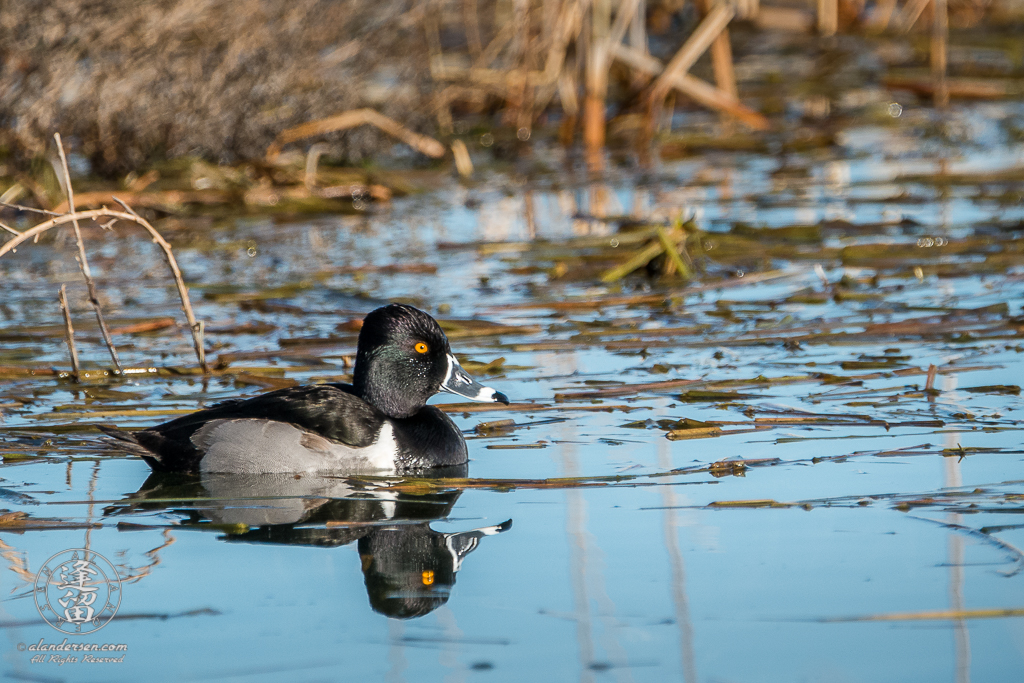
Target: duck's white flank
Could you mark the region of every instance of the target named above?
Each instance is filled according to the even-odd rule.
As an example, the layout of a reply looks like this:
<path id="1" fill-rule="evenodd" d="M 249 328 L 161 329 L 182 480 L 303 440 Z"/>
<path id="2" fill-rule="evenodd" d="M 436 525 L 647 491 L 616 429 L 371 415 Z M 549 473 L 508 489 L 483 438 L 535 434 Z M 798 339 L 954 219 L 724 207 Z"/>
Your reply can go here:
<path id="1" fill-rule="evenodd" d="M 333 442 L 319 435 L 302 430 L 290 424 L 262 419 L 224 419 L 213 421 L 205 425 L 192 436 L 192 442 L 206 453 L 200 464 L 201 472 L 218 473 L 294 473 L 340 470 L 395 473 L 398 450 L 392 425 L 385 421 L 374 443 L 364 448 L 354 448 Z"/>

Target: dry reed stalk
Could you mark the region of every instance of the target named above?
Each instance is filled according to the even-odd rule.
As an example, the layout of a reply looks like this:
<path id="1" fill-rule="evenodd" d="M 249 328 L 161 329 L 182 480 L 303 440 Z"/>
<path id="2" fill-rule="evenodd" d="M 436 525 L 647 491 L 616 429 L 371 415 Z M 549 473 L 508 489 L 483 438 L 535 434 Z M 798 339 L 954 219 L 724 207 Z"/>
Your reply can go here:
<path id="1" fill-rule="evenodd" d="M 726 27 L 712 44 L 711 51 L 714 73 L 717 87 L 738 100 L 738 89 L 736 80 L 729 31 Z"/>
<path id="2" fill-rule="evenodd" d="M 472 69 L 484 68 L 488 67 L 498 56 L 507 45 L 514 35 L 514 27 L 510 25 L 506 25 L 501 27 L 480 55 L 472 62 Z"/>
<path id="3" fill-rule="evenodd" d="M 468 69 L 445 65 L 431 70 L 433 77 L 439 80 L 466 80 L 480 88 L 484 88 L 506 102 L 508 109 L 506 120 L 518 127 L 529 130 L 538 111 L 542 111 L 557 91 L 571 117 L 578 104 L 568 96 L 565 63 L 569 45 L 573 39 L 579 41 L 583 18 L 591 0 L 568 0 L 559 7 L 552 1 L 543 4 L 537 11 L 542 14 L 539 37 L 532 38 L 531 30 L 535 22 L 525 3 L 515 4 L 518 20 L 504 24 Z M 492 63 L 505 51 L 507 67 L 492 67 Z M 542 70 L 538 70 L 533 63 L 546 51 Z M 548 24 L 542 18 L 548 15 L 557 16 L 557 20 Z"/>
<path id="4" fill-rule="evenodd" d="M 547 108 L 550 102 L 558 91 L 558 83 L 545 85 L 536 88 L 532 107 L 532 111 L 536 113 L 544 112 Z"/>
<path id="5" fill-rule="evenodd" d="M 534 204 L 534 199 L 532 190 L 527 190 L 523 193 L 524 211 L 524 218 L 527 228 L 527 237 L 532 240 L 536 238 L 537 232 Z"/>
<path id="6" fill-rule="evenodd" d="M 26 190 L 20 183 L 15 182 L 0 195 L 0 203 L 13 202 L 20 198 Z"/>
<path id="7" fill-rule="evenodd" d="M 444 61 L 440 37 L 440 29 L 436 14 L 437 14 L 436 2 L 429 2 L 425 3 L 432 11 L 427 11 L 424 17 L 423 22 L 428 48 L 430 69 L 431 73 L 437 72 L 442 74 L 444 70 Z"/>
<path id="8" fill-rule="evenodd" d="M 450 105 L 451 99 L 444 97 L 443 92 L 432 98 L 432 107 L 434 108 L 439 130 L 442 136 L 450 136 L 454 134 L 454 121 Z"/>
<path id="9" fill-rule="evenodd" d="M 949 90 L 947 80 L 947 48 L 949 28 L 948 23 L 948 7 L 947 0 L 933 0 L 933 18 L 930 51 L 932 76 L 935 83 L 933 97 L 934 106 L 941 109 L 947 108 L 949 102 Z"/>
<path id="10" fill-rule="evenodd" d="M 638 18 L 638 12 L 641 5 L 641 0 L 623 0 L 616 14 L 615 21 L 610 30 L 607 39 L 609 45 L 616 45 L 622 42 L 626 35 L 626 33 L 636 22 Z M 631 34 L 631 45 L 636 45 L 633 41 L 633 37 Z M 646 50 L 646 42 L 642 47 Z"/>
<path id="11" fill-rule="evenodd" d="M 69 351 L 73 372 L 73 378 L 77 382 L 80 376 L 78 355 L 74 339 L 74 331 L 66 295 L 66 285 L 62 284 L 59 291 L 59 302 L 65 324 L 65 338 Z"/>
<path id="12" fill-rule="evenodd" d="M 457 139 L 452 142 L 451 147 L 457 170 L 460 175 L 465 178 L 471 177 L 474 169 L 467 147 L 463 141 Z"/>
<path id="13" fill-rule="evenodd" d="M 82 274 L 87 286 L 89 301 L 93 308 L 97 319 L 101 334 L 110 354 L 118 374 L 122 374 L 123 370 L 104 318 L 95 285 L 88 262 L 78 220 L 74 217 L 75 213 L 74 196 L 68 165 L 60 134 L 55 132 L 54 137 L 61 162 L 66 197 L 78 248 L 78 260 Z"/>
<path id="14" fill-rule="evenodd" d="M 657 127 L 660 133 L 666 134 L 671 133 L 676 103 L 676 97 L 674 91 L 667 96 L 663 108 L 663 115 L 657 123 Z"/>
<path id="15" fill-rule="evenodd" d="M 463 0 L 463 23 L 468 47 L 471 55 L 476 59 L 482 52 L 482 42 L 478 17 L 477 0 Z"/>
<path id="16" fill-rule="evenodd" d="M 307 152 L 304 179 L 304 183 L 307 189 L 312 193 L 317 189 L 316 178 L 318 163 L 320 156 L 327 151 L 327 146 L 322 143 L 316 143 L 310 146 Z"/>
<path id="17" fill-rule="evenodd" d="M 648 114 L 645 127 L 647 140 L 652 139 L 659 123 L 667 95 L 671 89 L 676 89 L 703 105 L 739 119 L 755 129 L 767 129 L 768 123 L 764 117 L 744 107 L 739 103 L 727 27 L 737 11 L 731 5 L 711 5 L 710 0 L 702 0 L 700 6 L 707 11 L 701 22 L 666 67 L 653 57 L 622 45 L 614 45 L 615 56 L 638 70 L 646 70 L 653 75 L 658 75 L 648 95 Z M 717 89 L 687 73 L 700 56 L 710 48 L 717 86 Z"/>
<path id="18" fill-rule="evenodd" d="M 931 0 L 911 0 L 904 8 L 895 22 L 896 29 L 903 33 L 909 33 Z"/>
<path id="19" fill-rule="evenodd" d="M 745 106 L 733 97 L 700 79 L 684 73 L 671 81 L 671 86 L 700 104 L 727 113 L 755 130 L 766 130 L 771 127 L 769 121 L 762 115 Z M 623 45 L 613 47 L 614 52 L 613 56 L 628 65 L 653 75 L 662 74 L 664 67 L 660 60 Z"/>
<path id="20" fill-rule="evenodd" d="M 418 151 L 433 158 L 444 157 L 445 147 L 436 139 L 416 133 L 392 119 L 372 109 L 358 109 L 310 122 L 282 131 L 268 148 L 266 154 L 267 161 L 273 163 L 278 157 L 284 145 L 309 137 L 353 128 L 367 123 L 404 142 Z"/>
<path id="21" fill-rule="evenodd" d="M 629 30 L 629 36 L 630 46 L 647 51 L 648 43 L 646 28 L 647 5 L 646 0 L 638 0 L 634 3 L 633 16 L 630 21 Z"/>
<path id="22" fill-rule="evenodd" d="M 513 3 L 514 20 L 503 24 L 481 53 L 472 55 L 471 67 L 455 67 L 435 59 L 431 63 L 431 75 L 435 80 L 468 81 L 473 85 L 460 90 L 478 92 L 482 89 L 504 101 L 506 106 L 505 121 L 528 134 L 538 111 L 543 111 L 557 92 L 569 120 L 574 120 L 579 107 L 571 78 L 567 77 L 566 60 L 570 43 L 575 39 L 577 53 L 586 54 L 587 35 L 581 35 L 584 17 L 592 0 L 546 0 L 535 9 L 526 1 Z M 504 53 L 505 67 L 491 65 Z M 538 70 L 536 62 L 544 53 L 543 70 Z M 444 99 L 444 105 L 459 96 L 461 92 Z M 428 43 L 433 40 L 428 26 Z M 607 56 L 603 61 L 607 67 Z"/>
<path id="23" fill-rule="evenodd" d="M 730 39 L 728 28 L 723 28 L 720 34 L 712 43 L 710 50 L 716 85 L 721 90 L 738 99 L 738 90 L 736 82 Z M 698 0 L 698 6 L 705 18 L 713 9 L 712 0 Z M 737 4 L 736 10 L 737 16 L 741 15 L 740 8 Z"/>
<path id="24" fill-rule="evenodd" d="M 592 4 L 590 41 L 586 55 L 585 94 L 583 113 L 583 136 L 588 168 L 592 171 L 600 171 L 603 167 L 603 152 L 605 144 L 606 126 L 606 99 L 608 86 L 609 44 L 610 0 L 594 0 Z"/>
<path id="25" fill-rule="evenodd" d="M 317 184 L 316 180 L 319 157 L 329 149 L 326 144 L 318 143 L 311 146 L 307 154 L 303 188 L 289 188 L 279 191 L 271 190 L 265 194 L 258 189 L 247 193 L 245 199 L 247 204 L 272 204 L 284 197 L 291 199 L 303 199 L 311 197 L 330 198 L 347 198 L 358 199 L 365 197 L 386 201 L 390 199 L 391 193 L 388 188 L 379 185 L 349 184 L 322 187 Z"/>
<path id="26" fill-rule="evenodd" d="M 639 0 L 634 11 L 634 16 L 629 26 L 628 33 L 629 46 L 645 54 L 649 53 L 646 27 L 647 5 L 646 0 Z M 651 79 L 650 75 L 634 68 L 631 72 L 631 86 L 635 91 L 639 91 L 648 86 Z"/>
<path id="27" fill-rule="evenodd" d="M 578 115 L 579 111 L 579 102 L 577 92 L 577 83 L 573 73 L 574 69 L 567 68 L 559 78 L 557 84 L 557 91 L 562 109 L 565 115 L 569 117 L 574 117 Z"/>
<path id="28" fill-rule="evenodd" d="M 817 23 L 819 33 L 824 36 L 831 36 L 835 35 L 838 29 L 838 0 L 817 0 Z"/>
<path id="29" fill-rule="evenodd" d="M 522 66 L 529 57 L 530 33 L 531 23 L 529 13 L 529 0 L 513 0 L 512 4 L 513 14 L 513 24 L 515 31 L 509 50 L 510 63 Z"/>
<path id="30" fill-rule="evenodd" d="M 868 24 L 868 28 L 873 31 L 882 32 L 887 29 L 891 21 L 896 8 L 897 0 L 881 0 L 876 7 Z"/>
<path id="31" fill-rule="evenodd" d="M 565 61 L 569 43 L 574 37 L 578 38 L 582 30 L 583 20 L 585 14 L 590 5 L 590 0 L 568 0 L 564 5 L 558 24 L 560 30 L 555 34 L 546 59 L 544 72 L 540 76 L 540 80 L 535 84 L 540 85 L 553 84 L 560 78 Z"/>
<path id="32" fill-rule="evenodd" d="M 578 95 L 578 80 L 576 76 L 577 68 L 574 61 L 571 66 L 567 65 L 557 82 L 557 92 L 564 116 L 559 127 L 558 139 L 560 144 L 567 148 L 573 145 L 579 118 L 580 106 Z"/>
<path id="33" fill-rule="evenodd" d="M 704 54 L 725 28 L 735 15 L 734 8 L 724 5 L 717 5 L 704 18 L 670 62 L 666 66 L 653 85 L 651 96 L 652 101 L 659 105 L 673 86 L 673 81 L 686 74 L 700 56 Z"/>
<path id="34" fill-rule="evenodd" d="M 152 236 L 153 240 L 163 251 L 174 278 L 191 331 L 198 361 L 204 372 L 209 371 L 205 358 L 205 351 L 202 344 L 204 324 L 196 320 L 181 273 L 169 244 L 153 226 L 116 197 L 112 197 L 127 210 L 123 212 L 105 208 L 60 215 L 26 230 L 0 246 L 0 257 L 9 252 L 14 253 L 19 245 L 40 235 L 51 228 L 76 221 L 92 220 L 100 217 L 126 221 L 140 225 Z"/>

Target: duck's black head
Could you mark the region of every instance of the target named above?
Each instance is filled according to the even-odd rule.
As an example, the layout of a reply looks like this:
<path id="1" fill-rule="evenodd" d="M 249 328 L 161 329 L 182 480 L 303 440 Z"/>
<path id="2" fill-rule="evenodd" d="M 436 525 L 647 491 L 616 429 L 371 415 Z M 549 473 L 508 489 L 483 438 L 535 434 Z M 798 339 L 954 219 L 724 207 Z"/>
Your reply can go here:
<path id="1" fill-rule="evenodd" d="M 463 370 L 452 353 L 447 339 L 437 322 L 429 315 L 413 307 L 400 304 L 392 304 L 372 311 L 365 317 L 359 336 L 353 384 L 356 394 L 391 418 L 408 418 L 423 408 L 429 398 L 440 391 L 447 391 L 473 400 L 509 403 L 504 394 L 479 384 Z"/>

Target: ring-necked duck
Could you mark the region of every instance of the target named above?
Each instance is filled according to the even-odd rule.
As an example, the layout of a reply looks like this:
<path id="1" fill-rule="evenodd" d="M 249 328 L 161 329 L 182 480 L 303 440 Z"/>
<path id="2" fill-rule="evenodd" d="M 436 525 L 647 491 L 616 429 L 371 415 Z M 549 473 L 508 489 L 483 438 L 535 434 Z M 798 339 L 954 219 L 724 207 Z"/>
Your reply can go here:
<path id="1" fill-rule="evenodd" d="M 424 468 L 457 465 L 468 461 L 464 437 L 449 417 L 426 401 L 441 390 L 477 401 L 509 403 L 506 395 L 476 382 L 458 363 L 441 328 L 431 316 L 409 305 L 391 304 L 367 314 L 359 335 L 353 384 L 324 384 L 282 389 L 243 400 L 238 398 L 132 434 L 107 427 L 104 432 L 126 443 L 156 471 L 243 473 L 280 473 L 330 471 L 393 473 Z"/>

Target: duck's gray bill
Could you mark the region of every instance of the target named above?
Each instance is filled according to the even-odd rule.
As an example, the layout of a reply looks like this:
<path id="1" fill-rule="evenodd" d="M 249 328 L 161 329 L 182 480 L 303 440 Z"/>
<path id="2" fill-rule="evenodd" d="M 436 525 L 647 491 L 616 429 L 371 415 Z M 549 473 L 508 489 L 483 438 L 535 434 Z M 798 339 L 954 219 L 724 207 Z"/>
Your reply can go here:
<path id="1" fill-rule="evenodd" d="M 510 401 L 504 394 L 493 389 L 480 384 L 464 370 L 453 355 L 448 355 L 449 365 L 448 372 L 441 386 L 441 390 L 458 395 L 471 400 L 485 402 L 498 402 L 508 405 Z"/>

